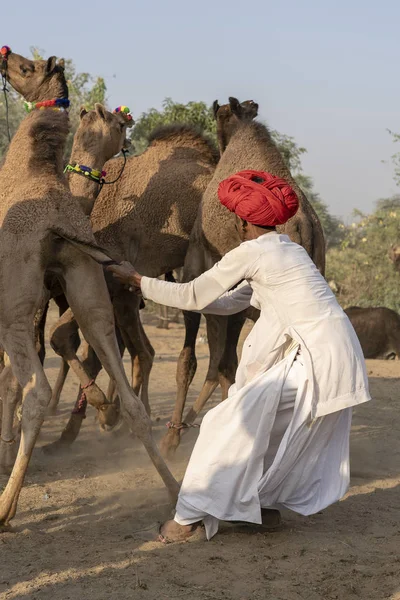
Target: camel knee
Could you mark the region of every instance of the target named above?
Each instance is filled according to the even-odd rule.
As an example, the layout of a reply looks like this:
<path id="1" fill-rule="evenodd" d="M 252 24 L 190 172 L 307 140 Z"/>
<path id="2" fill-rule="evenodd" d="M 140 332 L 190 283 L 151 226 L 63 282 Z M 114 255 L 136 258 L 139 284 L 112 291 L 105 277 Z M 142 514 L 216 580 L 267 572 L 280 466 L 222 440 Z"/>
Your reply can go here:
<path id="1" fill-rule="evenodd" d="M 75 357 L 77 348 L 79 347 L 79 340 L 78 325 L 73 317 L 67 320 L 64 319 L 65 313 L 61 319 L 54 325 L 50 332 L 50 345 L 57 354 L 67 360 L 71 360 Z"/>
<path id="2" fill-rule="evenodd" d="M 22 418 L 21 420 L 22 428 L 24 432 L 32 430 L 36 435 L 44 419 L 46 411 L 51 399 L 52 391 L 50 386 L 44 374 L 34 374 L 31 379 L 26 385 L 23 391 Z"/>

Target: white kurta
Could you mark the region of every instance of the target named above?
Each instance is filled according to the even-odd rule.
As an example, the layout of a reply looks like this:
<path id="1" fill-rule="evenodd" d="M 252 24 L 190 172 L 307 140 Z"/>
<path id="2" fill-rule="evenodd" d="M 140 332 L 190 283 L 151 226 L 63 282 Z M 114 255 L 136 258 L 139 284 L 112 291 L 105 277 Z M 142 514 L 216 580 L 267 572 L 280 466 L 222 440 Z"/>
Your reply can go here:
<path id="1" fill-rule="evenodd" d="M 345 493 L 349 480 L 348 445 L 352 406 L 370 400 L 364 357 L 354 329 L 327 284 L 303 248 L 284 235 L 269 233 L 255 240 L 244 243 L 229 253 L 209 271 L 188 284 L 176 284 L 142 277 L 142 291 L 145 298 L 177 308 L 220 314 L 233 314 L 253 305 L 261 310 L 261 315 L 245 342 L 235 381 L 229 392 L 229 399 L 206 414 L 183 482 L 177 506 L 177 521 L 183 524 L 204 520 L 209 538 L 216 532 L 218 519 L 261 522 L 260 507 L 283 506 L 304 514 L 312 514 L 334 502 Z M 285 351 L 292 340 L 299 344 L 302 354 L 296 358 L 296 349 L 285 356 Z M 242 280 L 247 280 L 232 292 L 224 293 Z"/>

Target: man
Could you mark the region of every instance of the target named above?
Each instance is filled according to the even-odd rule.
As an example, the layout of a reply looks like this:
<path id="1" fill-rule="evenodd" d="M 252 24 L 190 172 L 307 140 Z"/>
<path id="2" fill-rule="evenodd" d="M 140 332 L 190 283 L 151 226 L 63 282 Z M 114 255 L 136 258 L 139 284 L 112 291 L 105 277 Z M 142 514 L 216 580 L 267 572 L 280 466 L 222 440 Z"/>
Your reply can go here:
<path id="1" fill-rule="evenodd" d="M 284 223 L 296 213 L 299 201 L 292 188 L 283 180 L 264 172 L 242 171 L 222 182 L 218 189 L 219 201 L 235 214 L 243 243 L 227 254 L 213 268 L 188 284 L 175 284 L 141 276 L 127 263 L 109 268 L 121 282 L 140 288 L 144 297 L 173 307 L 217 314 L 234 314 L 252 305 L 261 310 L 261 315 L 244 344 L 241 360 L 227 400 L 209 412 L 205 417 L 184 478 L 177 504 L 175 519 L 160 527 L 160 541 L 171 542 L 188 538 L 202 521 L 209 539 L 217 532 L 219 520 L 261 523 L 264 511 L 285 507 L 304 515 L 316 513 L 342 497 L 349 485 L 349 441 L 352 407 L 370 399 L 364 359 L 356 334 L 327 284 L 304 249 L 276 231 L 275 227 Z M 232 291 L 227 291 L 243 280 L 242 284 Z"/>

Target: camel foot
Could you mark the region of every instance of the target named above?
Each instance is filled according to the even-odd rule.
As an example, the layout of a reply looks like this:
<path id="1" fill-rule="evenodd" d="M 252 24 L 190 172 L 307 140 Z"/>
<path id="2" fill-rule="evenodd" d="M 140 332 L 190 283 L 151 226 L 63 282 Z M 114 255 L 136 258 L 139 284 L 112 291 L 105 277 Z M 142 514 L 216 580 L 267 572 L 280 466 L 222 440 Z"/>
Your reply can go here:
<path id="1" fill-rule="evenodd" d="M 68 422 L 65 428 L 62 432 L 60 439 L 43 447 L 42 450 L 46 455 L 52 455 L 65 450 L 69 448 L 78 436 L 82 423 L 84 415 L 77 413 L 72 413 Z"/>
<path id="2" fill-rule="evenodd" d="M 0 474 L 10 475 L 12 469 L 15 462 L 18 450 L 18 444 L 15 440 L 10 443 L 0 441 Z"/>
<path id="3" fill-rule="evenodd" d="M 192 424 L 196 419 L 198 417 L 198 413 L 192 408 L 191 407 L 185 417 L 184 422 L 188 424 Z"/>
<path id="4" fill-rule="evenodd" d="M 176 451 L 180 444 L 180 430 L 171 428 L 160 441 L 160 451 L 163 458 L 170 460 L 174 459 Z"/>
<path id="5" fill-rule="evenodd" d="M 282 524 L 282 520 L 281 515 L 279 510 L 273 509 L 269 509 L 261 508 L 262 526 L 268 529 L 274 529 L 280 527 Z"/>
<path id="6" fill-rule="evenodd" d="M 61 438 L 57 440 L 42 447 L 42 452 L 47 456 L 51 456 L 59 454 L 67 451 L 71 448 L 72 442 L 64 441 Z"/>
<path id="7" fill-rule="evenodd" d="M 8 484 L 0 497 L 0 527 L 8 526 L 9 522 L 15 517 L 19 495 L 22 487 L 22 481 L 17 482 L 17 485 L 10 485 L 10 479 Z"/>
<path id="8" fill-rule="evenodd" d="M 241 527 L 245 527 L 257 531 L 262 530 L 271 531 L 275 530 L 281 526 L 282 524 L 281 514 L 280 514 L 279 510 L 273 509 L 261 509 L 261 513 L 262 523 L 258 524 L 242 521 L 229 521 L 233 525 L 237 525 Z"/>
<path id="9" fill-rule="evenodd" d="M 120 422 L 121 418 L 120 403 L 116 401 L 117 402 L 103 404 L 98 411 L 98 420 L 101 431 L 112 431 Z"/>
<path id="10" fill-rule="evenodd" d="M 178 524 L 175 520 L 170 520 L 165 522 L 159 529 L 158 541 L 166 544 L 185 541 L 192 536 L 193 536 L 196 531 L 196 529 L 200 526 L 201 522 L 200 522 L 185 526 Z"/>

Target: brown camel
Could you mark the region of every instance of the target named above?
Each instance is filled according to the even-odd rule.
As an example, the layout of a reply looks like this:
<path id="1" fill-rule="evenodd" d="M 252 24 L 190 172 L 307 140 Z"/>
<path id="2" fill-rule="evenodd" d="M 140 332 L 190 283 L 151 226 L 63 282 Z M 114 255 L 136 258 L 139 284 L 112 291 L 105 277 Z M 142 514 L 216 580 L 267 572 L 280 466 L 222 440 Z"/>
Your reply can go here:
<path id="1" fill-rule="evenodd" d="M 64 292 L 85 338 L 93 348 L 111 378 L 116 381 L 123 412 L 134 434 L 140 438 L 174 500 L 180 488 L 162 459 L 152 436 L 151 423 L 142 405 L 129 386 L 120 357 L 116 338 L 113 312 L 101 265 L 112 260 L 96 244 L 90 224 L 79 202 L 68 190 L 63 173 L 63 155 L 69 128 L 68 115 L 63 111 L 34 109 L 22 122 L 10 145 L 0 176 L 0 264 L 0 343 L 9 357 L 13 371 L 23 391 L 20 445 L 13 470 L 0 499 L 0 523 L 8 523 L 15 514 L 18 500 L 28 465 L 51 395 L 51 390 L 36 350 L 33 322 L 38 310 L 44 303 L 44 279 L 46 270 L 55 273 L 61 280 Z M 53 56 L 46 61 L 31 61 L 12 52 L 2 60 L 1 71 L 12 86 L 30 102 L 37 102 L 69 98 L 63 67 Z"/>
<path id="2" fill-rule="evenodd" d="M 80 123 L 75 135 L 69 164 L 68 181 L 71 193 L 78 198 L 86 214 L 90 215 L 94 203 L 102 187 L 101 175 L 104 164 L 123 149 L 128 147 L 129 143 L 126 138 L 126 129 L 135 123 L 120 112 L 116 114 L 110 113 L 100 104 L 96 104 L 93 111 L 88 112 L 83 108 L 80 113 Z M 76 418 L 84 418 L 87 400 L 99 410 L 100 424 L 105 425 L 113 424 L 116 418 L 115 407 L 108 407 L 107 399 L 95 383 L 90 380 L 75 356 L 68 355 L 68 360 L 63 360 L 56 383 L 53 390 L 48 412 L 54 414 L 58 404 L 60 396 L 70 364 L 86 390 L 79 389 L 77 404 L 74 410 L 74 414 L 82 415 Z M 68 304 L 56 277 L 49 275 L 46 280 L 46 284 L 59 307 L 61 317 L 68 309 Z M 77 327 L 69 333 L 72 337 L 71 342 L 76 352 L 80 344 L 80 338 Z M 72 170 L 77 165 L 94 169 L 97 173 L 84 176 L 78 172 Z M 61 319 L 68 322 L 70 315 L 70 311 Z M 42 322 L 42 328 L 46 325 Z M 85 354 L 87 349 L 85 343 Z"/>
<path id="3" fill-rule="evenodd" d="M 279 150 L 273 141 L 267 127 L 260 123 L 247 118 L 238 100 L 230 97 L 229 105 L 219 106 L 217 100 L 214 104 L 219 143 L 223 153 L 213 177 L 204 195 L 197 219 L 192 231 L 189 248 L 186 256 L 183 281 L 190 281 L 209 268 L 240 243 L 234 216 L 223 207 L 218 200 L 217 191 L 219 183 L 228 176 L 243 169 L 265 170 L 286 180 L 292 185 L 299 197 L 300 207 L 295 217 L 279 230 L 288 234 L 294 242 L 302 244 L 323 274 L 325 267 L 325 246 L 322 228 L 315 212 L 294 180 Z M 228 389 L 233 382 L 237 365 L 236 349 L 239 336 L 246 317 L 245 313 L 225 317 L 206 315 L 209 344 L 213 346 L 206 380 L 198 398 L 186 417 L 182 419 L 188 389 L 196 370 L 195 342 L 201 316 L 194 313 L 184 313 L 187 326 L 185 343 L 179 359 L 177 400 L 168 430 L 161 443 L 162 454 L 172 456 L 179 444 L 181 432 L 193 422 L 217 386 L 221 383 L 223 399 L 227 397 Z"/>
<path id="4" fill-rule="evenodd" d="M 98 409 L 99 423 L 103 428 L 113 427 L 118 419 L 119 402 L 112 402 L 112 393 L 108 392 L 108 401 L 94 381 L 101 368 L 101 364 L 92 349 L 85 342 L 83 351 L 84 359 L 82 363 L 75 354 L 80 342 L 77 323 L 71 310 L 65 308 L 65 298 L 57 298 L 63 313 L 60 319 L 51 330 L 51 343 L 55 351 L 65 359 L 54 389 L 50 406 L 53 413 L 58 403 L 59 397 L 67 372 L 67 365 L 71 366 L 78 377 L 81 385 L 74 409 L 59 441 L 46 447 L 46 452 L 52 452 L 60 446 L 70 445 L 76 438 L 86 413 L 87 401 Z M 98 107 L 95 112 L 81 114 L 81 123 L 74 140 L 70 164 L 95 165 L 97 170 L 101 171 L 105 162 L 120 151 L 122 143 L 127 144 L 124 138 L 126 126 L 132 125 L 134 121 L 127 121 L 123 114 L 113 115 L 105 110 L 106 120 Z M 126 346 L 132 356 L 132 382 L 134 391 L 137 395 L 142 387 L 142 400 L 148 413 L 150 413 L 148 398 L 148 379 L 154 355 L 154 351 L 146 336 L 139 317 L 140 299 L 134 298 L 126 308 L 124 317 L 134 332 L 134 339 L 130 338 L 129 332 L 118 330 L 118 340 L 121 354 Z M 83 199 L 86 214 L 90 214 L 101 187 L 97 182 L 70 172 L 69 177 L 70 190 L 74 195 Z M 111 124 L 116 118 L 120 120 L 116 132 L 117 139 L 111 144 L 107 121 Z M 110 289 L 114 307 L 116 303 L 114 290 Z M 107 177 L 106 182 L 111 180 Z"/>

